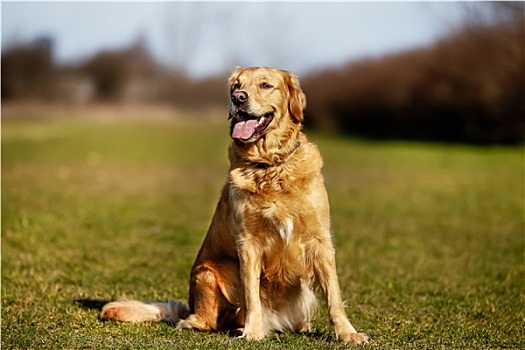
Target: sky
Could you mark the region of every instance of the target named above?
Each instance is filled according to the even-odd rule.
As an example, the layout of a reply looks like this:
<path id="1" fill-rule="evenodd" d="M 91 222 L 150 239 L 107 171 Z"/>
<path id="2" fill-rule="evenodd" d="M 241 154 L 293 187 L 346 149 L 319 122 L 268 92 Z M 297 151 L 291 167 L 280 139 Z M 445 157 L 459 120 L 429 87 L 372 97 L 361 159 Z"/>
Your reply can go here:
<path id="1" fill-rule="evenodd" d="M 374 57 L 429 44 L 458 27 L 464 15 L 464 5 L 455 2 L 286 2 L 31 2 L 2 2 L 2 51 L 16 43 L 27 42 L 43 36 L 53 39 L 54 58 L 60 63 L 72 63 L 84 61 L 100 50 L 125 48 L 140 39 L 145 42 L 156 59 L 170 67 L 183 69 L 194 77 L 210 76 L 231 70 L 233 66 L 269 66 L 289 70 L 301 74 L 365 58 Z"/>

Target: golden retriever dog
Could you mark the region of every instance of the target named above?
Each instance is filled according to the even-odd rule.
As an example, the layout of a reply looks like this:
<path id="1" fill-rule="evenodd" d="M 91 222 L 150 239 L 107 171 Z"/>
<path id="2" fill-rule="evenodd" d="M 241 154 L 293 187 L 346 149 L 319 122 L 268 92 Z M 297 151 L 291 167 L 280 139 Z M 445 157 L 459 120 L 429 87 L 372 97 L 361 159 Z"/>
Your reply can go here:
<path id="1" fill-rule="evenodd" d="M 360 345 L 368 342 L 366 335 L 357 332 L 346 316 L 336 272 L 335 253 L 330 232 L 329 203 L 321 170 L 323 163 L 319 150 L 301 131 L 306 100 L 296 76 L 285 71 L 267 68 L 237 68 L 229 80 L 231 102 L 229 114 L 231 121 L 230 134 L 233 140 L 229 150 L 230 169 L 210 226 L 191 272 L 188 306 L 171 300 L 167 302 L 116 301 L 106 304 L 101 311 L 101 318 L 133 322 L 165 320 L 174 323 L 181 329 L 233 332 L 248 340 L 261 340 L 270 332 L 300 332 L 308 330 L 317 305 L 314 290 L 319 289 L 325 297 L 337 340 Z"/>

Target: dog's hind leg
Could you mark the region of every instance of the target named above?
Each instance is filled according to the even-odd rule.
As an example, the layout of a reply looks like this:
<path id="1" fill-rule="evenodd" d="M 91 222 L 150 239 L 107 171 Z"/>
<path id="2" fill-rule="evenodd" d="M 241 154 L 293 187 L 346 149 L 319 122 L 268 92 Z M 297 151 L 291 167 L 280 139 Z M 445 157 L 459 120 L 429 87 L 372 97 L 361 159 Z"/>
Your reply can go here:
<path id="1" fill-rule="evenodd" d="M 208 331 L 227 330 L 236 327 L 235 319 L 240 311 L 226 299 L 221 288 L 218 273 L 216 270 L 203 267 L 197 270 L 192 279 L 190 289 L 190 315 L 185 319 L 178 322 L 177 327 L 181 329 L 194 329 L 202 331 Z"/>

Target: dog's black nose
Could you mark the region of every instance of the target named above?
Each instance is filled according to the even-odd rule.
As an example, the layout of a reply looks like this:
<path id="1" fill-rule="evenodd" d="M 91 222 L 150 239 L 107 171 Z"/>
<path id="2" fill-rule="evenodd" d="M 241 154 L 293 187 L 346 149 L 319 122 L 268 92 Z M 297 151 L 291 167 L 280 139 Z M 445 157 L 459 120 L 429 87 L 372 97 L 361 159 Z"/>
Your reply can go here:
<path id="1" fill-rule="evenodd" d="M 240 105 L 244 103 L 248 100 L 248 95 L 246 92 L 242 91 L 234 91 L 231 96 L 231 98 L 232 102 L 236 105 Z"/>

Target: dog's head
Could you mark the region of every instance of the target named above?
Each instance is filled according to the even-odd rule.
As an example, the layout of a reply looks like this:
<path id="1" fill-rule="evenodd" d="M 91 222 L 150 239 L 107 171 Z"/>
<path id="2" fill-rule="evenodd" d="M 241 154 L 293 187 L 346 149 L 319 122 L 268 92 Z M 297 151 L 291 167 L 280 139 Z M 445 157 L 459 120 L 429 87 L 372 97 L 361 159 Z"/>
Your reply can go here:
<path id="1" fill-rule="evenodd" d="M 286 71 L 268 68 L 252 67 L 250 68 L 237 68 L 229 79 L 230 91 L 230 112 L 229 116 L 232 120 L 230 133 L 232 138 L 244 143 L 254 142 L 268 134 L 279 131 L 284 132 L 291 129 L 297 129 L 303 120 L 303 110 L 306 104 L 305 96 L 300 87 L 299 82 L 295 75 Z"/>

